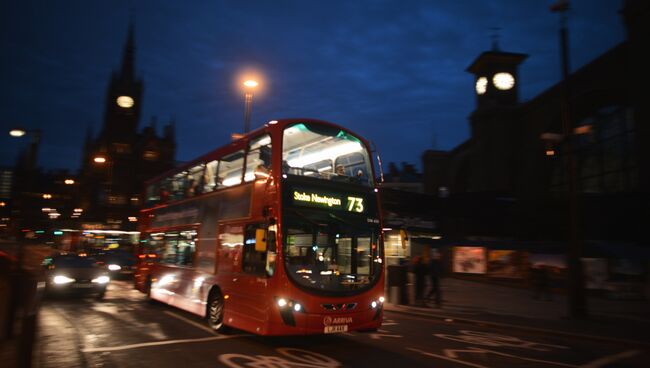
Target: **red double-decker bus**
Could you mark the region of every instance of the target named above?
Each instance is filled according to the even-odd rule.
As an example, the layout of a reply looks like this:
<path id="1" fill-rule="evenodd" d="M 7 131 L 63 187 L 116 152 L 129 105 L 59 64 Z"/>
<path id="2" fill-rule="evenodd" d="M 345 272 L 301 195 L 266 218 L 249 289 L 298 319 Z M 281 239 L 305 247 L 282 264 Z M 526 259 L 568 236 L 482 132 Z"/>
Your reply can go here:
<path id="1" fill-rule="evenodd" d="M 384 299 L 383 244 L 379 199 L 368 143 L 364 139 L 337 125 L 312 119 L 275 120 L 239 139 L 147 183 L 145 207 L 141 212 L 140 263 L 135 275 L 135 286 L 151 298 L 205 317 L 214 330 L 223 330 L 228 326 L 262 335 L 317 334 L 376 329 L 381 325 Z"/>

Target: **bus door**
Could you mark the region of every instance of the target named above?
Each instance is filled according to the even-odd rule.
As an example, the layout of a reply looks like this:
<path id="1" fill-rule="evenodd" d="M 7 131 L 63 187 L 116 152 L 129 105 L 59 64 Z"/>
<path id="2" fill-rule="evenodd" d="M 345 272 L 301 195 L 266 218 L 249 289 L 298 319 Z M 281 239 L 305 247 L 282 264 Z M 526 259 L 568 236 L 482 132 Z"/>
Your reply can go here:
<path id="1" fill-rule="evenodd" d="M 264 227 L 260 224 L 240 224 L 236 225 L 224 225 L 220 226 L 219 263 L 218 268 L 219 282 L 223 291 L 230 296 L 226 304 L 225 315 L 226 320 L 232 319 L 237 326 L 246 330 L 255 331 L 264 323 L 267 310 L 264 302 L 266 299 L 268 279 L 266 269 L 266 252 L 256 251 L 256 229 Z"/>
<path id="2" fill-rule="evenodd" d="M 255 329 L 264 324 L 268 315 L 268 305 L 269 297 L 267 299 L 269 279 L 267 269 L 267 247 L 265 244 L 267 240 L 267 229 L 264 223 L 250 223 L 245 226 L 244 239 L 244 243 L 242 251 L 242 264 L 240 276 L 240 283 L 241 289 L 245 292 L 240 296 L 246 314 L 255 325 Z"/>

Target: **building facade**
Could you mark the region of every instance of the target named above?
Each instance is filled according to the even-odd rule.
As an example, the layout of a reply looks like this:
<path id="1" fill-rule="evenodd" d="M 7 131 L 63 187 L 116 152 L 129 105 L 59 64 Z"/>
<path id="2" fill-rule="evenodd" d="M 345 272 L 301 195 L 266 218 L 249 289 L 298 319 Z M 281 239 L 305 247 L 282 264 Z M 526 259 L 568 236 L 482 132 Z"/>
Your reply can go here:
<path id="1" fill-rule="evenodd" d="M 447 154 L 429 151 L 422 155 L 426 190 L 434 195 L 442 187 L 448 190 L 451 198 L 463 201 L 473 199 L 506 215 L 496 224 L 481 227 L 504 229 L 484 235 L 478 223 L 490 224 L 490 216 L 483 217 L 471 203 L 466 210 L 459 210 L 457 221 L 478 226 L 453 226 L 458 235 L 482 235 L 537 240 L 564 239 L 566 234 L 567 195 L 570 172 L 567 166 L 569 156 L 575 160 L 581 237 L 585 239 L 633 241 L 641 240 L 643 226 L 649 219 L 648 200 L 649 140 L 645 82 L 648 78 L 647 57 L 642 51 L 648 44 L 648 4 L 637 1 L 626 1 L 622 12 L 627 30 L 627 39 L 571 74 L 568 79 L 568 100 L 565 96 L 561 81 L 527 102 L 520 102 L 518 95 L 519 84 L 518 67 L 528 55 L 502 51 L 497 48 L 481 53 L 466 70 L 474 76 L 476 107 L 469 117 L 471 128 L 471 138 Z M 564 137 L 561 123 L 564 105 L 567 100 L 572 135 Z M 566 146 L 571 139 L 571 152 Z"/>
<path id="2" fill-rule="evenodd" d="M 81 164 L 80 179 L 81 184 L 78 207 L 84 210 L 81 220 L 81 228 L 134 230 L 137 226 L 138 210 L 141 204 L 141 195 L 145 181 L 173 167 L 176 147 L 175 138 L 175 122 L 171 121 L 164 126 L 162 134 L 158 135 L 155 118 L 143 129 L 139 131 L 138 127 L 141 116 L 144 82 L 135 73 L 135 47 L 133 25 L 130 25 L 123 53 L 121 68 L 113 73 L 106 93 L 104 121 L 100 132 L 96 137 L 89 130 L 86 140 Z"/>

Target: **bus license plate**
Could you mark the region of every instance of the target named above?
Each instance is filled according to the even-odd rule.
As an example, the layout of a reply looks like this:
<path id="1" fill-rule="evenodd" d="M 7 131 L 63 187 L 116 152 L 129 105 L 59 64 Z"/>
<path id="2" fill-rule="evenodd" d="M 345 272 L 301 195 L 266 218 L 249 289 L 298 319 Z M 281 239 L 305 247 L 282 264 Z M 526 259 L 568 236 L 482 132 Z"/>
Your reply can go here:
<path id="1" fill-rule="evenodd" d="M 330 326 L 325 326 L 324 333 L 332 333 L 347 332 L 348 330 L 348 325 L 328 325 Z"/>
<path id="2" fill-rule="evenodd" d="M 72 287 L 75 288 L 91 288 L 95 285 L 91 284 L 73 284 Z"/>

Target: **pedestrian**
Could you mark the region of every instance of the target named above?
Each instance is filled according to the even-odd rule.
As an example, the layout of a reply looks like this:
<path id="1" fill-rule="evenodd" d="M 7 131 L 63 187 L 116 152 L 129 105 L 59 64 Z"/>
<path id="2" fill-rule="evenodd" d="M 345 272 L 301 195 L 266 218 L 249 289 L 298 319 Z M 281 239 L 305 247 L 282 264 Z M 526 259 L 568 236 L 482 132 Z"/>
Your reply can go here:
<path id="1" fill-rule="evenodd" d="M 440 253 L 438 251 L 434 250 L 433 256 L 429 263 L 429 268 L 428 272 L 430 283 L 430 289 L 426 299 L 431 299 L 433 298 L 437 307 L 441 307 L 442 302 L 442 298 L 440 285 L 441 265 Z"/>
<path id="2" fill-rule="evenodd" d="M 413 271 L 415 275 L 415 282 L 416 296 L 415 301 L 416 305 L 420 305 L 425 306 L 424 295 L 424 290 L 427 276 L 429 269 L 430 257 L 429 253 L 428 248 L 425 248 L 420 255 L 415 256 L 413 259 Z"/>

